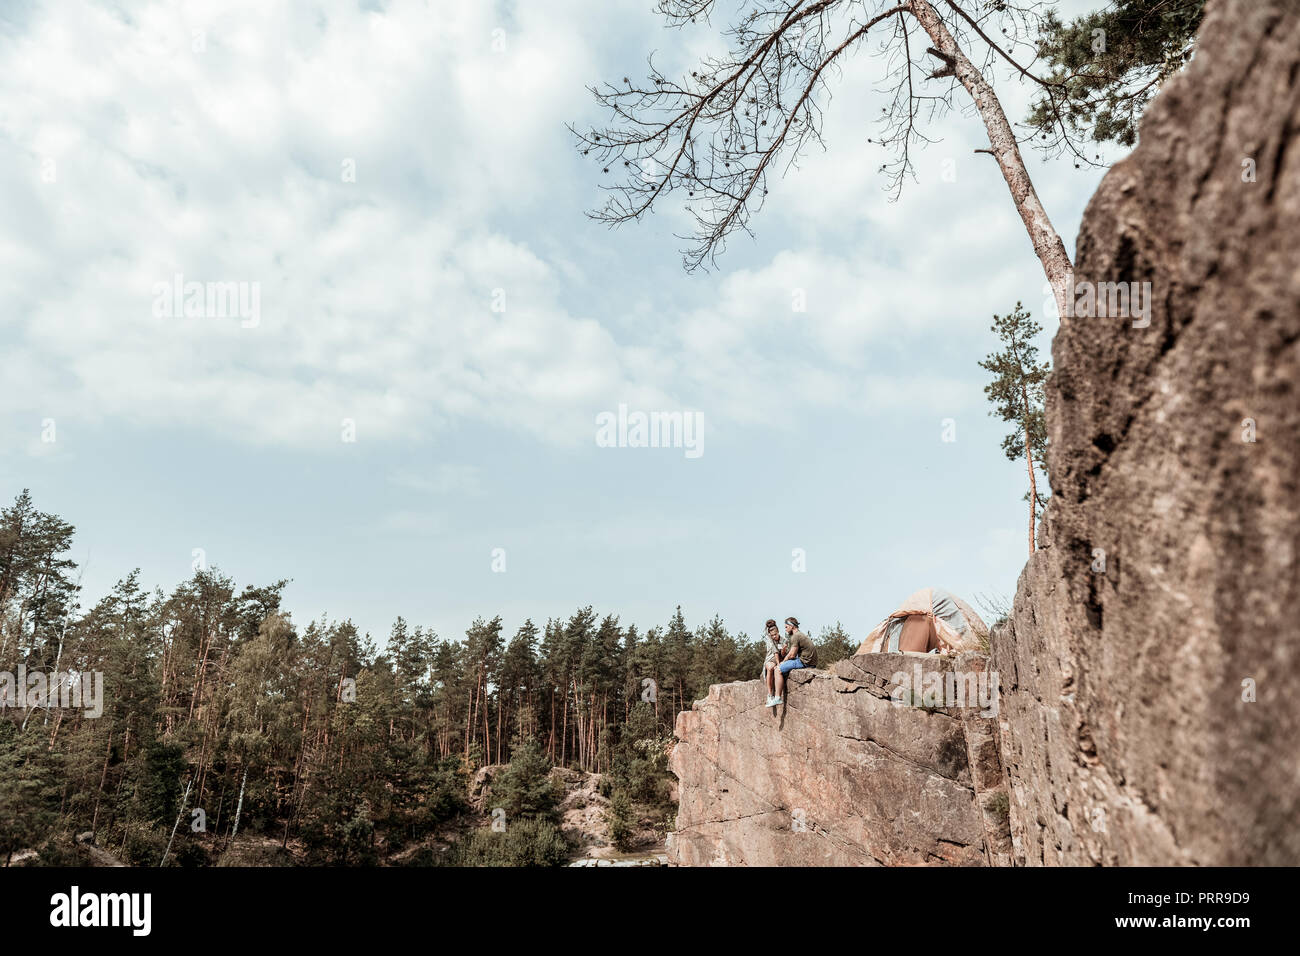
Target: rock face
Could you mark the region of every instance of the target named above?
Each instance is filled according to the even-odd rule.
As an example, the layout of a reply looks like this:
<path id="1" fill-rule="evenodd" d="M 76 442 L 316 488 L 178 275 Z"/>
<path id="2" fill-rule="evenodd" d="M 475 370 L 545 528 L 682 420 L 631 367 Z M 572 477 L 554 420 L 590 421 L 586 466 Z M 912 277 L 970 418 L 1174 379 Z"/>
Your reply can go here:
<path id="1" fill-rule="evenodd" d="M 1002 683 L 999 718 L 894 706 L 887 683 L 906 655 L 864 655 L 837 664 L 834 672 L 796 672 L 783 725 L 764 705 L 760 682 L 721 685 L 679 718 L 671 766 L 681 780 L 680 811 L 669 857 L 682 864 L 1300 864 L 1300 698 L 1292 689 L 1300 664 L 1300 395 L 1300 4 L 1292 0 L 1210 0 L 1195 59 L 1148 109 L 1137 150 L 1108 174 L 1086 212 L 1077 247 L 1075 283 L 1140 283 L 1126 315 L 1064 317 L 1053 347 L 1056 372 L 1048 385 L 1049 468 L 1054 495 L 1040 530 L 1040 547 L 1021 575 L 1010 625 L 994 630 L 990 663 Z"/>
<path id="2" fill-rule="evenodd" d="M 1010 862 L 1010 844 L 995 718 L 983 715 L 973 692 L 962 701 L 974 706 L 926 708 L 896 703 L 890 696 L 896 685 L 924 687 L 911 672 L 979 674 L 987 660 L 972 653 L 955 659 L 923 655 L 869 654 L 838 662 L 832 671 L 794 671 L 784 708 L 765 708 L 765 686 L 759 680 L 712 686 L 708 698 L 678 716 L 670 767 L 683 783 L 677 821 L 667 849 L 672 862 L 684 865 L 898 865 L 932 863 L 981 864 Z M 898 671 L 909 673 L 906 681 L 893 680 Z"/>
<path id="3" fill-rule="evenodd" d="M 1056 338 L 1047 408 L 1053 493 L 1039 550 L 1021 575 L 1012 628 L 993 637 L 993 661 L 1004 682 L 1002 733 L 1018 859 L 1030 864 L 1300 864 L 1300 707 L 1292 685 L 1300 668 L 1296 552 L 1300 532 L 1300 168 L 1300 3 L 1262 0 L 1210 3 L 1195 60 L 1149 107 L 1136 151 L 1108 174 L 1088 207 L 1078 241 L 1075 282 L 1149 282 L 1153 293 L 1149 328 L 1122 318 L 1066 318 Z"/>

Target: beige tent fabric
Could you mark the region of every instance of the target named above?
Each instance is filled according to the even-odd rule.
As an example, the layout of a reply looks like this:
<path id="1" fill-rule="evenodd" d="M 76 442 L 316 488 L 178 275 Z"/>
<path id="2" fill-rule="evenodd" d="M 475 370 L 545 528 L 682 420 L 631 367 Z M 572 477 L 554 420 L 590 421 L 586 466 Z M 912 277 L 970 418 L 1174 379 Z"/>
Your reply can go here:
<path id="1" fill-rule="evenodd" d="M 927 652 L 940 646 L 933 619 L 927 615 L 915 614 L 905 618 L 899 635 L 899 651 L 912 651 Z"/>
<path id="2" fill-rule="evenodd" d="M 988 629 L 977 613 L 963 600 L 941 589 L 931 587 L 920 590 L 911 595 L 868 634 L 858 649 L 857 654 L 886 652 L 892 624 L 901 621 L 900 631 L 906 629 L 910 634 L 916 626 L 908 619 L 917 616 L 928 620 L 935 633 L 929 646 L 937 646 L 940 653 L 980 649 L 981 639 L 987 638 Z M 948 614 L 936 612 L 936 604 L 941 609 L 947 606 Z"/>
<path id="3" fill-rule="evenodd" d="M 950 593 L 948 597 L 958 608 L 964 618 L 969 628 L 968 635 L 963 650 L 968 644 L 970 649 L 979 649 L 982 642 L 987 647 L 989 636 L 989 629 L 977 612 L 964 600 Z"/>

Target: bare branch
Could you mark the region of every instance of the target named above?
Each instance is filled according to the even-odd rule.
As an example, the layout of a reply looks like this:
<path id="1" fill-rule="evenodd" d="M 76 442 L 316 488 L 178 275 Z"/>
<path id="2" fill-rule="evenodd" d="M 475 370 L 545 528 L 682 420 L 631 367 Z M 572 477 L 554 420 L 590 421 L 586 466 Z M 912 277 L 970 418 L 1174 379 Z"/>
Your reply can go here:
<path id="1" fill-rule="evenodd" d="M 695 227 L 683 256 L 687 271 L 713 264 L 732 232 L 745 231 L 768 193 L 768 175 L 782 157 L 787 172 L 812 145 L 822 145 L 822 112 L 830 98 L 829 80 L 875 28 L 892 20 L 892 31 L 881 31 L 877 59 L 884 67 L 883 104 L 876 119 L 881 131 L 868 141 L 887 151 L 881 168 L 891 200 L 899 196 L 905 178 L 915 178 L 911 150 L 918 143 L 930 143 L 922 123 L 946 112 L 964 88 L 989 130 L 992 149 L 1046 269 L 1059 281 L 1064 251 L 1034 193 L 1018 149 L 1020 139 L 1005 118 L 985 75 L 1004 60 L 1024 78 L 1053 93 L 1057 84 L 1039 78 L 1017 58 L 1026 47 L 1035 55 L 1038 48 L 1027 40 L 1044 13 L 1042 0 L 997 0 L 968 12 L 955 0 L 747 0 L 748 11 L 725 32 L 730 53 L 704 59 L 690 75 L 671 79 L 650 60 L 648 78 L 592 88 L 598 103 L 610 111 L 609 126 L 581 132 L 569 127 L 583 153 L 599 160 L 603 173 L 618 178 L 601 186 L 608 193 L 603 205 L 588 215 L 611 226 L 641 219 L 668 192 L 686 191 L 684 206 Z M 671 25 L 680 26 L 708 19 L 716 0 L 659 0 L 659 9 Z M 915 22 L 932 40 L 925 53 L 940 63 L 933 71 L 913 60 L 910 30 Z M 913 69 L 923 78 L 955 80 L 927 90 L 914 84 Z M 1070 130 L 1063 120 L 1055 125 L 1062 141 L 1070 142 Z M 952 15 L 946 23 L 934 4 L 943 2 Z M 964 48 L 971 43 L 979 47 L 973 62 Z"/>
<path id="2" fill-rule="evenodd" d="M 767 192 L 766 177 L 781 152 L 789 153 L 788 169 L 811 143 L 821 144 L 821 94 L 829 70 L 876 25 L 907 10 L 907 3 L 898 3 L 862 21 L 845 18 L 857 4 L 839 0 L 790 0 L 777 6 L 756 8 L 730 31 L 736 52 L 730 56 L 706 61 L 689 76 L 673 82 L 651 63 L 648 82 L 634 86 L 627 77 L 621 87 L 609 84 L 592 91 L 600 103 L 610 109 L 615 125 L 582 133 L 570 126 L 584 154 L 596 154 L 606 174 L 619 165 L 627 177 L 623 182 L 603 187 L 612 194 L 592 218 L 614 225 L 640 219 L 662 195 L 677 189 L 687 190 L 687 208 L 696 223 L 695 245 L 684 254 L 688 270 L 713 261 L 731 231 L 744 230 Z M 712 3 L 663 0 L 677 22 L 706 14 Z"/>

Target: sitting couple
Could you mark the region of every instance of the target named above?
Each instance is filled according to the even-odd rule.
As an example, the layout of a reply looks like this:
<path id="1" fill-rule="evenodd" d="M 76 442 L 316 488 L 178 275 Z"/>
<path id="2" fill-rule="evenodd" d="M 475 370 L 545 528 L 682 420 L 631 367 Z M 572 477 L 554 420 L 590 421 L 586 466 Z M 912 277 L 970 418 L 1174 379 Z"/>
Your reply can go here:
<path id="1" fill-rule="evenodd" d="M 769 619 L 765 625 L 765 641 L 767 653 L 764 664 L 764 679 L 768 689 L 767 708 L 783 704 L 785 677 L 791 670 L 816 666 L 816 649 L 811 639 L 799 629 L 799 623 L 794 616 L 785 618 L 785 639 L 781 637 L 775 619 Z"/>

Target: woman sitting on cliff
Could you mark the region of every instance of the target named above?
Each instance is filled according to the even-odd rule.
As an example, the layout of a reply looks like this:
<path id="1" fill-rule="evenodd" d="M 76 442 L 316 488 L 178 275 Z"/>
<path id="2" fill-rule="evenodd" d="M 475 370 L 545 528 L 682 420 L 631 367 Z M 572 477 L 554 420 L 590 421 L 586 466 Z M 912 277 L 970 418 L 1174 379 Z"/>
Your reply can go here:
<path id="1" fill-rule="evenodd" d="M 763 678 L 767 686 L 768 694 L 765 706 L 772 707 L 775 702 L 775 672 L 785 652 L 786 644 L 774 619 L 767 619 L 765 626 L 765 632 L 764 641 L 766 653 L 763 669 Z"/>

